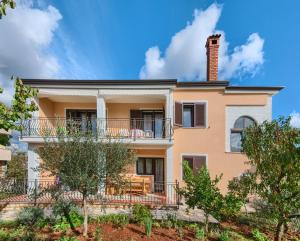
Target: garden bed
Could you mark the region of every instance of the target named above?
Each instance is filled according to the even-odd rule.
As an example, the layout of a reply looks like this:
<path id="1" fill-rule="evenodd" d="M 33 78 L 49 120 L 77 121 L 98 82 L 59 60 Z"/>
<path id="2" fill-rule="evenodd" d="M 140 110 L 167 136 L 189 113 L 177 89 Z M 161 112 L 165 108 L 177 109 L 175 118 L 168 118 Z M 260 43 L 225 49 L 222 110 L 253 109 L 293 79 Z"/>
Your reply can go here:
<path id="1" fill-rule="evenodd" d="M 107 223 L 91 223 L 89 226 L 88 238 L 84 238 L 82 235 L 83 231 L 81 227 L 76 227 L 77 234 L 70 230 L 64 231 L 54 231 L 52 227 L 47 227 L 34 231 L 37 240 L 43 240 L 52 241 L 56 240 L 67 241 L 75 241 L 96 240 L 95 237 L 98 229 L 100 232 L 101 241 L 139 241 L 143 240 L 154 241 L 178 241 L 176 240 L 192 241 L 197 240 L 195 237 L 195 232 L 192 226 L 187 225 L 182 229 L 182 233 L 180 235 L 177 228 L 157 227 L 153 227 L 150 238 L 146 236 L 144 226 L 132 223 L 128 224 L 123 227 L 116 227 L 115 225 Z M 220 237 L 222 230 L 228 230 L 231 237 L 229 240 L 234 241 L 258 240 L 252 236 L 253 227 L 243 224 L 239 224 L 235 222 L 224 222 L 220 224 L 219 228 L 212 232 L 212 237 L 208 240 L 221 240 Z M 4 239 L 1 233 L 5 232 L 13 236 L 14 231 L 20 235 L 22 231 L 25 232 L 22 228 L 16 228 L 15 224 L 0 224 L 0 236 L 0 240 L 13 240 L 15 239 Z M 288 233 L 285 240 L 294 240 L 296 241 L 300 239 L 300 234 L 296 234 Z M 272 233 L 267 230 L 263 232 L 270 238 L 272 237 Z"/>

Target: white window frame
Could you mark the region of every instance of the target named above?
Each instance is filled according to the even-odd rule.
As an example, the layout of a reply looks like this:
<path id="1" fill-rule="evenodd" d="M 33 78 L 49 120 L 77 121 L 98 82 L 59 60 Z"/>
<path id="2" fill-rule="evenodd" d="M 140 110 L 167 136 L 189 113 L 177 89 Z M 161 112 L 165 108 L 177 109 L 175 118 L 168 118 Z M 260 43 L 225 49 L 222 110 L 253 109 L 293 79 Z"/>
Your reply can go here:
<path id="1" fill-rule="evenodd" d="M 187 127 L 181 126 L 181 128 L 188 129 L 207 129 L 209 127 L 208 122 L 208 100 L 175 100 L 174 103 L 173 108 L 173 112 L 175 116 L 175 102 L 178 102 L 182 104 L 182 125 L 183 123 L 183 105 L 186 104 L 205 104 L 205 126 L 203 127 Z"/>

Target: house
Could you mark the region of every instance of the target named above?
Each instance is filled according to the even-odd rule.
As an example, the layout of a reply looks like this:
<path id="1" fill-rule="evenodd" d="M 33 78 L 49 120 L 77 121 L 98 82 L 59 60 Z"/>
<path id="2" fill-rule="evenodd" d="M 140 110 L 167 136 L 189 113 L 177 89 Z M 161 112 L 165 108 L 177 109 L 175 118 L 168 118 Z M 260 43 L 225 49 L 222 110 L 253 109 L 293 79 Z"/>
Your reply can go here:
<path id="1" fill-rule="evenodd" d="M 41 162 L 35 148 L 44 144 L 43 134 L 46 130 L 49 135 L 56 136 L 58 129 L 62 131 L 68 131 L 68 120 L 77 120 L 76 128 L 82 131 L 89 129 L 95 132 L 98 138 L 119 138 L 130 143 L 136 151 L 138 159 L 130 171 L 133 177 L 141 177 L 153 183 L 183 183 L 182 168 L 183 159 L 195 170 L 205 165 L 212 176 L 223 173 L 223 177 L 220 183 L 220 189 L 225 193 L 229 180 L 242 174 L 247 168 L 247 158 L 241 151 L 241 138 L 243 129 L 253 124 L 272 120 L 272 97 L 280 91 L 283 87 L 276 87 L 230 86 L 229 81 L 222 81 L 218 79 L 218 52 L 220 35 L 213 35 L 208 38 L 206 43 L 207 55 L 207 81 L 181 82 L 175 79 L 123 80 L 66 80 L 44 79 L 23 79 L 23 83 L 38 89 L 38 96 L 34 99 L 40 110 L 33 113 L 33 118 L 24 122 L 24 129 L 20 140 L 28 143 L 28 179 L 35 179 L 43 178 L 41 174 L 32 170 Z"/>
<path id="2" fill-rule="evenodd" d="M 7 167 L 7 162 L 11 160 L 11 150 L 7 149 L 8 148 L 0 144 L 0 178 L 4 178 L 6 173 Z M 3 136 L 8 136 L 9 134 L 10 133 L 2 129 L 0 129 L 0 139 Z"/>

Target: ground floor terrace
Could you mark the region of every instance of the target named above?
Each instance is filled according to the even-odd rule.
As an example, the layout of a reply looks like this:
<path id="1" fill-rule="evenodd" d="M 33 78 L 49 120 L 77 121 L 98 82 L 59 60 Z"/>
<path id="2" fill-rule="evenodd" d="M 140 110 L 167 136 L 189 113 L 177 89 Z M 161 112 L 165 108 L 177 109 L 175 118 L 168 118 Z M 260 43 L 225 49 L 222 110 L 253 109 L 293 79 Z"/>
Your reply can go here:
<path id="1" fill-rule="evenodd" d="M 136 203 L 141 203 L 153 206 L 177 206 L 179 202 L 179 198 L 176 191 L 179 186 L 179 182 L 173 179 L 172 146 L 151 146 L 133 145 L 136 156 L 136 160 L 132 165 L 128 166 L 126 173 L 122 174 L 122 183 L 115 183 L 104 180 L 95 188 L 95 192 L 88 197 L 89 201 L 100 204 L 113 205 L 130 205 Z M 2 194 L 1 203 L 21 202 L 26 203 L 30 202 L 37 203 L 50 203 L 54 201 L 50 191 L 58 187 L 64 198 L 76 201 L 82 201 L 82 195 L 76 189 L 69 187 L 60 181 L 58 177 L 51 177 L 46 173 L 38 172 L 37 168 L 42 161 L 38 154 L 38 149 L 43 144 L 30 143 L 28 151 L 28 176 L 26 180 L 12 180 L 0 179 L 1 184 L 0 191 Z"/>
<path id="2" fill-rule="evenodd" d="M 131 180 L 125 180 L 120 184 L 109 183 L 105 181 L 102 182 L 96 187 L 94 192 L 87 197 L 87 201 L 91 204 L 96 205 L 96 204 L 108 206 L 129 206 L 138 203 L 154 207 L 178 207 L 179 203 L 179 197 L 177 194 L 176 190 L 179 186 L 178 182 L 173 183 L 161 182 L 153 182 L 148 190 L 148 184 L 143 181 Z M 74 188 L 68 186 L 56 180 L 48 180 L 44 179 L 36 180 L 9 180 L 1 179 L 0 196 L 0 206 L 17 203 L 30 204 L 50 204 L 55 203 L 57 197 L 57 193 L 60 193 L 60 198 L 71 201 L 81 203 L 83 198 L 82 194 Z"/>

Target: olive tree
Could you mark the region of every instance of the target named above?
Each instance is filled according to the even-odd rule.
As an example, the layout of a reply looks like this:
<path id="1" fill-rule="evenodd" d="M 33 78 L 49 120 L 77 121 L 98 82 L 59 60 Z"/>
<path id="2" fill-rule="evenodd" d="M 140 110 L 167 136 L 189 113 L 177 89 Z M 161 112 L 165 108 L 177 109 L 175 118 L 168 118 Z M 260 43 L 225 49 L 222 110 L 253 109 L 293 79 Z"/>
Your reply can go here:
<path id="1" fill-rule="evenodd" d="M 67 186 L 71 191 L 78 192 L 82 195 L 82 202 L 84 218 L 84 230 L 83 235 L 86 236 L 88 229 L 88 215 L 87 202 L 90 195 L 95 195 L 104 187 L 106 178 L 109 177 L 110 180 L 119 180 L 124 172 L 125 173 L 128 166 L 134 162 L 135 158 L 134 152 L 130 148 L 129 144 L 126 144 L 118 140 L 96 140 L 92 134 L 84 134 L 77 133 L 70 135 L 60 135 L 57 140 L 52 138 L 45 138 L 45 145 L 39 149 L 39 155 L 43 161 L 40 165 L 40 170 L 47 172 L 51 176 L 59 177 L 60 182 L 65 186 Z"/>
<path id="2" fill-rule="evenodd" d="M 7 169 L 7 178 L 15 180 L 23 180 L 26 178 L 27 174 L 27 156 L 23 153 L 16 153 L 12 155 L 12 159 L 8 162 Z"/>
<path id="3" fill-rule="evenodd" d="M 15 78 L 15 91 L 11 106 L 9 107 L 4 104 L 0 102 L 0 129 L 9 130 L 21 130 L 23 126 L 18 123 L 19 121 L 28 119 L 32 117 L 32 112 L 38 110 L 38 108 L 34 102 L 30 100 L 37 95 L 37 90 L 28 86 L 23 85 L 21 78 Z M 0 95 L 3 91 L 0 86 Z"/>
<path id="4" fill-rule="evenodd" d="M 250 127 L 245 130 L 244 137 L 242 143 L 242 149 L 249 159 L 249 162 L 253 169 L 252 178 L 252 182 L 247 181 L 242 187 L 248 186 L 254 194 L 269 206 L 264 212 L 268 212 L 269 217 L 277 221 L 276 233 L 273 240 L 280 241 L 285 231 L 284 227 L 286 226 L 290 219 L 300 217 L 300 130 L 292 127 L 290 124 L 290 118 L 285 119 L 282 117 L 277 120 L 269 122 L 266 121 L 259 125 L 255 125 Z"/>

